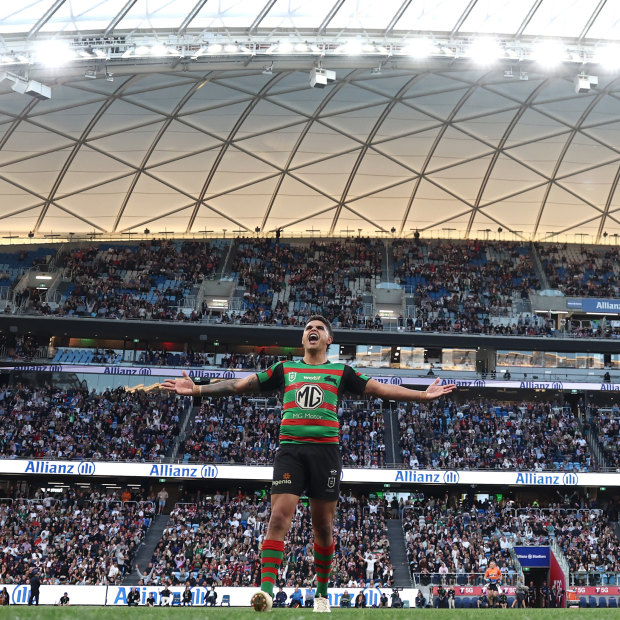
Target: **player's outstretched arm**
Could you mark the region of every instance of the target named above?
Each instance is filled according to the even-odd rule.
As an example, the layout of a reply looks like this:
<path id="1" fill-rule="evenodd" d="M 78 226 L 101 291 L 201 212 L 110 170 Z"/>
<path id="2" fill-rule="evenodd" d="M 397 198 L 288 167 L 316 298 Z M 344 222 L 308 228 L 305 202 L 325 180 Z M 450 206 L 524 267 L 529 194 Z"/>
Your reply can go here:
<path id="1" fill-rule="evenodd" d="M 456 384 L 439 385 L 440 380 L 438 377 L 425 391 L 411 390 L 401 386 L 382 383 L 374 379 L 370 379 L 367 383 L 364 393 L 387 400 L 404 401 L 421 401 L 434 400 L 450 393 L 456 388 Z"/>
<path id="2" fill-rule="evenodd" d="M 162 389 L 182 395 L 193 396 L 211 396 L 215 397 L 255 393 L 259 391 L 260 387 L 257 375 L 252 374 L 242 379 L 216 380 L 206 385 L 196 385 L 184 370 L 183 372 L 183 378 L 175 379 L 167 379 L 161 385 Z"/>

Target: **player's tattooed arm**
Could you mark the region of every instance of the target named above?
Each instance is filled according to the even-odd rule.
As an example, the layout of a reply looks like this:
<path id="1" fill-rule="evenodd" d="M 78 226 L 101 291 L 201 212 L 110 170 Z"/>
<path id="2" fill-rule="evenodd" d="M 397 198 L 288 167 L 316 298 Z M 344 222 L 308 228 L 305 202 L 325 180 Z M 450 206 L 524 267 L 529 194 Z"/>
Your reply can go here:
<path id="1" fill-rule="evenodd" d="M 182 395 L 195 396 L 208 396 L 219 397 L 224 396 L 256 393 L 260 391 L 260 385 L 257 375 L 253 374 L 241 379 L 214 380 L 210 383 L 205 385 L 196 385 L 184 370 L 182 379 L 168 379 L 161 384 L 162 389 Z"/>
<path id="2" fill-rule="evenodd" d="M 212 396 L 216 397 L 221 396 L 245 394 L 250 394 L 258 392 L 260 387 L 257 375 L 253 374 L 242 379 L 216 380 L 206 385 L 196 385 L 195 395 L 206 396 Z"/>

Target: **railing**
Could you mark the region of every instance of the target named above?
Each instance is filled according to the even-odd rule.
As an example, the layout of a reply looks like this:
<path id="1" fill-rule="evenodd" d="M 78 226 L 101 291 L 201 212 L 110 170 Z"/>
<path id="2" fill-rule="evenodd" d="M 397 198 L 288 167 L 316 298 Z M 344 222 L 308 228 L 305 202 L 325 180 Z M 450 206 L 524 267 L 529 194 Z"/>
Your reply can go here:
<path id="1" fill-rule="evenodd" d="M 446 586 L 486 586 L 487 584 L 483 573 L 434 573 L 416 572 L 411 575 L 415 587 L 422 586 L 437 586 L 441 585 Z M 507 573 L 502 575 L 501 586 L 505 586 L 516 587 L 520 576 L 518 572 Z"/>
<path id="2" fill-rule="evenodd" d="M 606 571 L 576 571 L 570 574 L 570 586 L 620 586 L 620 572 Z M 604 592 L 599 593 L 604 594 Z"/>

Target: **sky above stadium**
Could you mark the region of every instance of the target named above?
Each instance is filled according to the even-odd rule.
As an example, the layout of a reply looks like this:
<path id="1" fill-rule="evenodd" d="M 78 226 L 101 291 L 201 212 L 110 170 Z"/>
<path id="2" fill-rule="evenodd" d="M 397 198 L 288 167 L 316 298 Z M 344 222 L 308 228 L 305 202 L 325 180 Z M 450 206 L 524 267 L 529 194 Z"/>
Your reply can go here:
<path id="1" fill-rule="evenodd" d="M 141 0 L 25 0 L 0 7 L 0 225 L 5 236 L 72 234 L 128 235 L 141 232 L 187 234 L 270 234 L 279 228 L 286 234 L 309 236 L 362 234 L 410 236 L 463 237 L 617 243 L 619 230 L 620 124 L 618 48 L 620 3 L 596 0 L 511 2 L 502 0 L 369 1 Z M 309 86 L 311 71 L 334 71 L 323 88 Z M 42 96 L 39 85 L 50 86 L 51 97 Z"/>

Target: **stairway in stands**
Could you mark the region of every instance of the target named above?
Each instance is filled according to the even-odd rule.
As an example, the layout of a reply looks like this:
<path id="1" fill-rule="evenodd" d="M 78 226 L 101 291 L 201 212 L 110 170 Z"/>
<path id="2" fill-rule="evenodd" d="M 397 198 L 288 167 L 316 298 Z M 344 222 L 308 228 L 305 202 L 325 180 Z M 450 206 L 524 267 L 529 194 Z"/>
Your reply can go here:
<path id="1" fill-rule="evenodd" d="M 154 517 L 136 556 L 133 561 L 131 568 L 132 573 L 128 573 L 123 581 L 123 585 L 137 585 L 139 581 L 139 577 L 135 568 L 136 563 L 139 567 L 141 572 L 145 572 L 155 550 L 162 537 L 163 532 L 167 525 L 169 520 L 169 515 L 162 514 Z"/>
<path id="2" fill-rule="evenodd" d="M 386 519 L 387 527 L 387 534 L 390 545 L 390 561 L 394 570 L 393 578 L 395 587 L 412 587 L 412 585 L 406 551 L 406 544 L 401 520 L 396 512 L 396 518 Z"/>
<path id="3" fill-rule="evenodd" d="M 384 441 L 385 447 L 385 464 L 392 464 L 403 463 L 398 444 L 398 439 L 400 435 L 400 432 L 398 420 L 398 414 L 394 411 L 384 406 L 383 412 L 384 416 L 384 433 L 385 437 Z"/>

